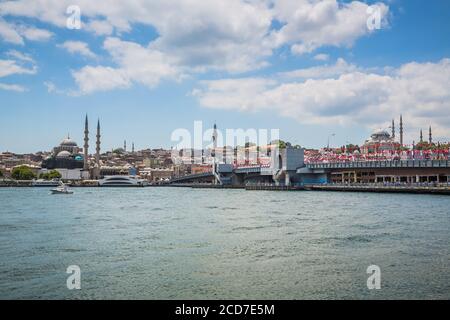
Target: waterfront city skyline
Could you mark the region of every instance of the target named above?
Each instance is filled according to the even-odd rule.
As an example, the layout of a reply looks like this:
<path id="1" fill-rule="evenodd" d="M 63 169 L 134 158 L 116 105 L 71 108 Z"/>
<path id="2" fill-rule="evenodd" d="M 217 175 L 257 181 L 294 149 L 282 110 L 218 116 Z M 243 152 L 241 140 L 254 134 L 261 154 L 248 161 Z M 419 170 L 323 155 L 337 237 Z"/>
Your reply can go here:
<path id="1" fill-rule="evenodd" d="M 204 34 L 205 29 L 192 25 L 180 34 L 174 31 L 151 14 L 140 16 L 131 11 L 140 9 L 161 14 L 180 12 L 169 6 L 152 7 L 148 2 L 139 3 L 139 7 L 123 14 L 122 20 L 111 11 L 102 11 L 100 18 L 95 16 L 101 10 L 93 4 L 83 9 L 81 16 L 82 26 L 80 30 L 68 30 L 64 21 L 56 19 L 48 10 L 63 11 L 65 3 L 60 1 L 52 9 L 43 2 L 18 1 L 14 4 L 7 2 L 1 4 L 0 96 L 2 103 L 2 124 L 0 128 L 0 150 L 21 153 L 49 150 L 68 133 L 81 145 L 84 133 L 80 120 L 87 112 L 92 119 L 102 118 L 103 151 L 121 146 L 123 140 L 134 141 L 137 149 L 171 147 L 170 133 L 178 127 L 191 130 L 196 119 L 211 127 L 216 120 L 220 128 L 279 128 L 281 139 L 307 147 L 316 148 L 324 147 L 330 135 L 334 133 L 331 143 L 335 147 L 349 143 L 360 144 L 376 129 L 388 129 L 391 119 L 403 114 L 405 125 L 405 144 L 418 140 L 420 128 L 425 132 L 432 124 L 435 141 L 449 141 L 449 93 L 444 88 L 450 77 L 450 41 L 446 35 L 450 32 L 449 5 L 446 1 L 433 1 L 432 5 L 417 1 L 368 1 L 368 5 L 380 5 L 382 20 L 380 29 L 366 30 L 366 3 L 329 1 L 328 6 L 316 7 L 308 1 L 295 2 L 297 6 L 308 6 L 312 18 L 318 19 L 317 24 L 297 20 L 288 14 L 289 2 L 266 5 L 246 4 L 236 1 L 226 10 L 220 10 L 220 4 L 193 7 L 182 12 L 188 19 L 194 19 L 207 28 L 209 37 Z M 347 18 L 347 30 L 343 32 L 342 16 Z M 235 17 L 236 31 L 228 20 L 231 16 Z M 82 1 L 71 1 L 82 8 L 86 4 Z M 48 14 L 42 14 L 40 7 L 45 7 Z M 301 31 L 310 27 L 310 35 Z M 216 19 L 219 10 L 222 18 Z"/>
<path id="2" fill-rule="evenodd" d="M 267 318 L 284 319 L 304 308 L 306 300 L 331 300 L 335 311 L 338 300 L 449 300 L 450 294 L 449 235 L 450 209 L 450 0 L 113 0 L 0 0 L 0 200 L 0 235 L 0 300 L 151 300 L 151 316 L 164 319 Z"/>

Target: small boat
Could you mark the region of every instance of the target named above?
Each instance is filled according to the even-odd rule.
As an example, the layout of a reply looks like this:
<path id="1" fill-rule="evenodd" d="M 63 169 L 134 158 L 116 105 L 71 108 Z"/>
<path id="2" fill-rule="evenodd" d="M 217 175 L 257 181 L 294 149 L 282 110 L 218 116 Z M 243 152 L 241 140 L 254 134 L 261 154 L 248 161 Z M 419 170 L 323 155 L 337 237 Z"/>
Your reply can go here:
<path id="1" fill-rule="evenodd" d="M 68 186 L 62 183 L 56 188 L 51 190 L 52 194 L 73 194 L 73 192 L 72 190 L 68 188 Z"/>

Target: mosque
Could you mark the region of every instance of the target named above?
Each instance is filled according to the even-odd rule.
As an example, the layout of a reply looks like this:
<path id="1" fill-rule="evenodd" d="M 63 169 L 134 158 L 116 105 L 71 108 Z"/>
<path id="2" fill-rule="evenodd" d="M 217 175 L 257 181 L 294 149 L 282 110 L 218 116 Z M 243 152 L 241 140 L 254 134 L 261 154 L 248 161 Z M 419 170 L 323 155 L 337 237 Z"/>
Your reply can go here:
<path id="1" fill-rule="evenodd" d="M 391 134 L 385 130 L 378 130 L 373 133 L 369 139 L 365 141 L 365 142 L 361 148 L 361 152 L 364 154 L 376 153 L 380 153 L 400 150 L 404 146 L 403 133 L 403 120 L 401 115 L 400 117 L 400 127 L 399 131 L 400 135 L 399 141 L 396 140 L 395 129 L 395 122 L 396 121 L 392 120 L 391 130 L 392 130 Z M 423 132 L 424 131 L 420 130 L 420 134 L 419 143 L 421 144 L 426 143 L 432 146 L 433 142 L 432 129 L 430 125 L 429 129 L 429 133 L 428 142 L 424 141 Z M 413 147 L 414 149 L 415 142 L 413 142 Z"/>
<path id="2" fill-rule="evenodd" d="M 75 180 L 95 178 L 98 176 L 100 164 L 100 121 L 98 121 L 97 126 L 95 163 L 91 164 L 90 165 L 88 157 L 89 139 L 88 118 L 86 114 L 85 122 L 84 139 L 84 147 L 80 148 L 75 141 L 71 139 L 69 135 L 57 146 L 53 148 L 53 152 L 48 158 L 44 159 L 41 165 L 41 173 L 44 173 L 50 170 L 56 170 L 61 173 L 62 179 L 69 180 Z"/>
<path id="3" fill-rule="evenodd" d="M 391 127 L 392 132 L 391 135 L 388 131 L 380 129 L 376 131 L 371 135 L 369 139 L 365 141 L 365 142 L 361 148 L 361 152 L 364 154 L 379 153 L 394 151 L 400 149 L 403 145 L 403 123 L 402 116 L 400 116 L 400 140 L 398 143 L 395 138 L 395 122 L 393 119 Z"/>

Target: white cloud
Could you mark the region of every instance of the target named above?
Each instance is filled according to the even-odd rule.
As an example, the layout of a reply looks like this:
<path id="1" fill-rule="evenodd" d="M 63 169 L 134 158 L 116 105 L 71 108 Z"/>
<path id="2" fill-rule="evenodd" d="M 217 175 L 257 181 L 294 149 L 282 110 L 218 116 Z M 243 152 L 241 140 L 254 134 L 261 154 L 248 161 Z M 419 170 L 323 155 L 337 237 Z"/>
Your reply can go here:
<path id="1" fill-rule="evenodd" d="M 23 53 L 16 50 L 10 50 L 6 52 L 7 55 L 16 59 L 26 62 L 32 63 L 34 64 L 35 62 L 33 58 L 30 55 L 26 54 Z"/>
<path id="2" fill-rule="evenodd" d="M 86 57 L 91 58 L 95 58 L 96 56 L 89 48 L 88 44 L 84 42 L 80 41 L 66 41 L 62 44 L 58 46 L 65 49 L 70 53 L 75 54 L 80 54 Z"/>
<path id="3" fill-rule="evenodd" d="M 37 68 L 34 59 L 30 56 L 16 50 L 9 50 L 4 54 L 14 59 L 0 59 L 0 78 L 1 78 L 13 75 L 26 74 L 37 74 Z M 27 91 L 26 87 L 16 84 L 12 84 L 0 83 L 0 89 L 9 91 L 22 92 Z"/>
<path id="4" fill-rule="evenodd" d="M 46 86 L 48 94 L 49 93 L 57 92 L 56 91 L 57 89 L 55 84 L 53 82 L 49 81 L 45 81 L 44 84 Z"/>
<path id="5" fill-rule="evenodd" d="M 92 20 L 85 24 L 85 28 L 89 31 L 91 31 L 95 33 L 95 34 L 99 36 L 106 35 L 110 35 L 112 34 L 114 29 L 113 25 L 106 20 Z"/>
<path id="6" fill-rule="evenodd" d="M 105 91 L 115 89 L 126 88 L 130 86 L 130 81 L 126 75 L 122 70 L 115 69 L 110 67 L 104 67 L 100 66 L 96 67 L 86 66 L 81 69 L 77 71 L 71 72 L 79 88 L 81 94 L 87 94 L 91 93 L 95 91 Z"/>
<path id="7" fill-rule="evenodd" d="M 238 73 L 260 68 L 268 65 L 267 58 L 271 56 L 275 49 L 288 45 L 293 53 L 298 54 L 311 51 L 324 45 L 339 46 L 349 46 L 357 39 L 370 33 L 366 26 L 367 14 L 367 4 L 357 1 L 343 4 L 335 0 L 280 0 L 276 1 L 260 0 L 208 0 L 147 1 L 143 0 L 126 1 L 56 0 L 19 0 L 0 3 L 0 11 L 4 14 L 36 18 L 60 27 L 65 27 L 66 17 L 65 10 L 70 5 L 78 5 L 81 9 L 84 23 L 82 29 L 101 35 L 119 34 L 131 31 L 133 26 L 137 24 L 154 28 L 157 34 L 157 39 L 148 39 L 148 46 L 175 61 L 178 67 L 190 72 L 199 72 L 214 70 Z M 379 3 L 384 18 L 388 11 L 388 6 Z M 273 23 L 282 25 L 280 29 L 272 29 Z"/>
<path id="8" fill-rule="evenodd" d="M 354 72 L 358 70 L 357 66 L 347 63 L 343 58 L 339 58 L 334 65 L 326 65 L 308 68 L 304 69 L 294 70 L 287 72 L 280 73 L 281 76 L 288 78 L 310 79 L 313 78 L 330 78 L 338 76 L 342 74 L 347 73 Z"/>
<path id="9" fill-rule="evenodd" d="M 117 38 L 109 37 L 104 42 L 104 47 L 111 55 L 113 61 L 117 64 L 116 68 L 100 66 L 87 66 L 73 73 L 75 80 L 83 94 L 91 93 L 98 90 L 101 91 L 128 87 L 133 83 L 138 83 L 151 88 L 157 85 L 160 81 L 165 79 L 178 80 L 182 77 L 181 71 L 174 66 L 176 62 L 150 46 L 144 47 L 138 44 L 131 42 L 123 41 Z"/>
<path id="10" fill-rule="evenodd" d="M 341 3 L 335 0 L 318 1 L 312 0 L 283 0 L 274 2 L 274 17 L 284 24 L 282 28 L 272 33 L 273 39 L 277 45 L 290 44 L 292 53 L 299 54 L 310 52 L 324 45 L 340 46 L 351 46 L 355 40 L 372 32 L 367 27 L 367 20 L 369 16 L 366 11 L 369 5 L 359 1 L 355 1 L 348 3 Z M 384 24 L 386 24 L 386 17 L 389 9 L 384 3 L 377 3 Z"/>
<path id="11" fill-rule="evenodd" d="M 4 77 L 15 74 L 35 74 L 37 71 L 37 67 L 33 65 L 33 66 L 28 68 L 24 66 L 18 64 L 18 62 L 14 60 L 0 60 L 0 77 Z"/>
<path id="12" fill-rule="evenodd" d="M 22 86 L 15 84 L 8 84 L 0 83 L 0 89 L 3 90 L 19 92 L 23 92 L 28 90 Z"/>
<path id="13" fill-rule="evenodd" d="M 15 44 L 24 45 L 24 41 L 23 38 L 33 41 L 46 41 L 50 39 L 53 35 L 50 31 L 33 27 L 22 25 L 18 25 L 9 23 L 0 17 L 0 36 L 5 42 L 9 42 Z"/>
<path id="14" fill-rule="evenodd" d="M 262 109 L 270 109 L 269 103 L 265 101 L 264 93 L 277 84 L 276 81 L 262 78 L 245 78 L 241 79 L 227 79 L 208 81 L 202 81 L 201 84 L 207 88 L 207 92 L 200 89 L 194 89 L 191 95 L 198 97 L 202 105 L 212 108 L 231 109 L 237 109 L 241 111 L 257 110 Z"/>
<path id="15" fill-rule="evenodd" d="M 28 40 L 35 41 L 48 41 L 53 35 L 53 33 L 47 30 L 31 27 L 21 27 L 20 30 L 20 34 Z"/>
<path id="16" fill-rule="evenodd" d="M 450 122 L 450 92 L 447 87 L 450 82 L 450 59 L 444 59 L 436 63 L 409 63 L 392 70 L 389 74 L 372 72 L 358 68 L 354 70 L 343 70 L 341 74 L 333 78 L 320 78 L 289 82 L 280 81 L 274 84 L 273 80 L 249 78 L 233 79 L 202 82 L 202 87 L 194 92 L 203 107 L 233 109 L 242 111 L 253 110 L 261 110 L 278 114 L 295 119 L 302 123 L 321 124 L 325 123 L 334 124 L 364 123 L 371 128 L 387 127 L 390 120 L 402 113 L 407 124 L 410 140 L 419 128 L 427 128 L 431 123 L 436 136 L 449 138 Z M 331 66 L 330 74 L 335 74 L 335 66 Z M 239 91 L 242 86 L 245 90 Z"/>
<path id="17" fill-rule="evenodd" d="M 329 55 L 327 54 L 325 54 L 321 53 L 323 54 L 318 54 L 314 56 L 314 60 L 321 61 L 328 61 L 329 59 Z"/>
<path id="18" fill-rule="evenodd" d="M 14 44 L 23 45 L 24 43 L 22 36 L 15 29 L 13 25 L 7 23 L 7 22 L 0 18 L 0 37 L 6 42 L 12 43 Z"/>

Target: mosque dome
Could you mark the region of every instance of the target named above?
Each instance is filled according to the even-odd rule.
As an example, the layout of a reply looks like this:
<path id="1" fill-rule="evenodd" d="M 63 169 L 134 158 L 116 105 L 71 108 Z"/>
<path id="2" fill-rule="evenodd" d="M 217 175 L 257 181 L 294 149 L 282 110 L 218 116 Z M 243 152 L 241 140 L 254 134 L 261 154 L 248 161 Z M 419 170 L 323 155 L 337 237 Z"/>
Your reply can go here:
<path id="1" fill-rule="evenodd" d="M 59 158 L 67 158 L 71 156 L 71 153 L 67 151 L 63 150 L 64 151 L 59 152 L 56 157 Z"/>
<path id="2" fill-rule="evenodd" d="M 77 145 L 77 143 L 73 140 L 69 138 L 71 137 L 68 137 L 64 139 L 60 144 L 60 146 L 65 146 L 76 147 Z"/>
<path id="3" fill-rule="evenodd" d="M 385 130 L 380 130 L 382 129 L 375 131 L 371 136 L 372 140 L 376 140 L 380 141 L 381 140 L 389 140 L 391 137 L 389 133 Z"/>

